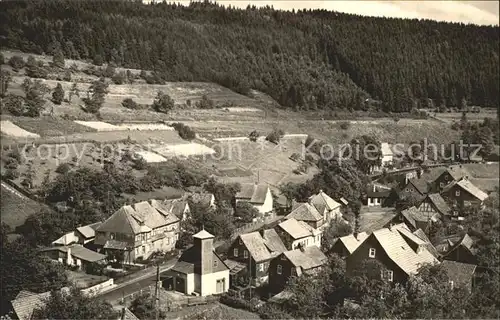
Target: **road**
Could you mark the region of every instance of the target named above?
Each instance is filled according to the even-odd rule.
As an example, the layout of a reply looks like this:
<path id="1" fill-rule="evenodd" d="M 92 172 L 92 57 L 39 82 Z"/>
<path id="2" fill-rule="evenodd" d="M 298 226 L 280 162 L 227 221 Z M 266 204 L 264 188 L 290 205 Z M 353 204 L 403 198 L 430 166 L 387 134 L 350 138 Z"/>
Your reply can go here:
<path id="1" fill-rule="evenodd" d="M 155 285 L 156 275 L 156 268 L 151 268 L 150 271 L 135 278 L 119 284 L 114 288 L 104 293 L 99 295 L 100 298 L 112 304 L 117 304 L 123 297 L 147 288 L 151 285 Z M 170 260 L 160 266 L 160 272 L 166 271 L 172 268 L 178 260 Z"/>

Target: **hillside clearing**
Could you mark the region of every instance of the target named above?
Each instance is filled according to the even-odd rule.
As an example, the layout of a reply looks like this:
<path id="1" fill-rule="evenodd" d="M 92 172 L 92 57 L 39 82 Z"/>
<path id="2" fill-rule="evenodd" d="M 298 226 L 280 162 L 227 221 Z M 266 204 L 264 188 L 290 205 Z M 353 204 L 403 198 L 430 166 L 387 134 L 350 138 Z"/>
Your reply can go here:
<path id="1" fill-rule="evenodd" d="M 21 128 L 10 121 L 6 120 L 2 120 L 1 122 L 0 120 L 0 131 L 4 134 L 14 137 L 19 138 L 38 138 L 41 136 L 37 134 L 30 132 Z"/>
<path id="2" fill-rule="evenodd" d="M 1 199 L 0 203 L 1 205 L 1 217 L 2 223 L 6 223 L 8 225 L 13 229 L 21 225 L 25 222 L 26 218 L 33 214 L 39 214 L 43 209 L 47 209 L 46 206 L 31 199 L 26 197 L 19 197 L 6 187 L 2 181 L 1 188 L 1 193 L 0 191 Z"/>

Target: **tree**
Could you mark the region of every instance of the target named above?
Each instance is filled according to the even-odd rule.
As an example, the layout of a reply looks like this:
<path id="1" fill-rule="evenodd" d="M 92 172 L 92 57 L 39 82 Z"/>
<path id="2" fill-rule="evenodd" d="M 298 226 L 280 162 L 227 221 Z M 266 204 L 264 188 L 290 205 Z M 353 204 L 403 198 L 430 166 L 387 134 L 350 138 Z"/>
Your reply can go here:
<path id="1" fill-rule="evenodd" d="M 11 73 L 5 70 L 1 70 L 0 73 L 0 98 L 4 98 L 6 95 L 9 84 L 12 78 L 11 77 Z"/>
<path id="2" fill-rule="evenodd" d="M 125 83 L 126 77 L 125 73 L 122 70 L 121 72 L 115 73 L 112 77 L 111 79 L 115 84 L 120 85 L 124 83 Z"/>
<path id="3" fill-rule="evenodd" d="M 132 302 L 130 306 L 130 311 L 136 315 L 140 319 L 153 319 L 156 317 L 156 313 L 155 298 L 148 293 L 136 297 Z M 165 311 L 160 309 L 159 312 L 159 316 L 162 320 L 166 315 Z"/>
<path id="4" fill-rule="evenodd" d="M 238 202 L 235 209 L 234 216 L 239 219 L 242 223 L 248 223 L 252 222 L 254 218 L 258 216 L 259 212 L 254 206 L 247 202 Z"/>
<path id="5" fill-rule="evenodd" d="M 381 147 L 381 143 L 371 136 L 362 135 L 364 136 L 359 136 L 353 139 L 350 144 L 350 148 L 346 148 L 343 153 L 343 158 L 350 158 L 354 160 L 358 169 L 367 174 L 371 171 L 372 167 L 381 165 L 381 160 L 382 154 Z"/>
<path id="6" fill-rule="evenodd" d="M 253 142 L 256 142 L 260 135 L 259 134 L 257 131 L 258 130 L 253 130 L 249 135 L 249 140 Z"/>
<path id="7" fill-rule="evenodd" d="M 86 295 L 80 290 L 73 286 L 69 292 L 60 291 L 52 291 L 50 297 L 45 305 L 34 310 L 33 317 L 37 319 L 117 319 L 119 315 L 108 302 L 103 301 L 97 297 L 91 297 Z"/>
<path id="8" fill-rule="evenodd" d="M 336 239 L 351 234 L 353 231 L 351 226 L 343 221 L 332 221 L 328 227 L 324 230 L 321 243 L 323 251 L 328 251 L 334 244 Z"/>
<path id="9" fill-rule="evenodd" d="M 25 220 L 24 224 L 20 226 L 18 232 L 22 234 L 29 243 L 35 246 L 38 245 L 50 245 L 51 242 L 65 234 L 69 230 L 74 229 L 78 224 L 78 218 L 70 212 L 65 212 L 63 213 L 47 209 L 45 209 L 38 213 L 30 216 Z"/>
<path id="10" fill-rule="evenodd" d="M 29 56 L 25 65 L 25 71 L 27 76 L 34 78 L 47 78 L 48 74 L 48 72 L 43 66 L 43 62 L 41 61 L 37 61 L 33 56 Z"/>
<path id="11" fill-rule="evenodd" d="M 55 67 L 63 69 L 65 68 L 65 61 L 64 54 L 60 47 L 56 49 L 53 56 L 52 62 Z"/>
<path id="12" fill-rule="evenodd" d="M 13 55 L 9 60 L 9 65 L 15 70 L 13 71 L 17 71 L 21 69 L 25 66 L 25 63 L 23 58 L 17 55 Z"/>
<path id="13" fill-rule="evenodd" d="M 159 90 L 156 97 L 153 102 L 152 107 L 156 112 L 167 113 L 173 109 L 175 105 L 175 104 L 174 100 L 168 95 L 160 91 Z"/>
<path id="14" fill-rule="evenodd" d="M 53 102 L 58 105 L 60 105 L 64 99 L 65 92 L 64 91 L 61 84 L 59 82 L 52 93 Z"/>
<path id="15" fill-rule="evenodd" d="M 101 65 L 105 62 L 104 61 L 101 55 L 97 54 L 95 56 L 94 55 L 93 64 L 99 66 L 103 66 Z"/>
<path id="16" fill-rule="evenodd" d="M 43 109 L 45 101 L 43 98 L 44 93 L 47 89 L 45 85 L 40 82 L 40 80 L 36 80 L 34 83 L 25 80 L 23 84 L 23 88 L 25 91 L 26 98 L 25 99 L 25 111 L 23 115 L 31 117 L 38 117 Z"/>
<path id="17" fill-rule="evenodd" d="M 63 78 L 64 81 L 69 82 L 71 81 L 71 72 L 70 70 L 66 70 L 64 73 Z"/>
<path id="18" fill-rule="evenodd" d="M 140 108 L 140 107 L 134 100 L 130 98 L 127 98 L 122 101 L 122 106 L 125 108 L 135 110 Z"/>
<path id="19" fill-rule="evenodd" d="M 114 65 L 115 64 L 109 63 L 106 67 L 105 71 L 104 72 L 103 76 L 109 78 L 113 77 L 115 74 L 116 69 Z"/>
<path id="20" fill-rule="evenodd" d="M 91 98 L 88 97 L 84 99 L 85 105 L 85 111 L 91 113 L 98 113 L 103 104 L 105 100 L 105 97 L 108 92 L 108 85 L 103 78 L 102 78 L 97 81 L 94 81 L 90 87 L 88 93 L 92 92 Z"/>
<path id="21" fill-rule="evenodd" d="M 196 138 L 196 134 L 194 130 L 190 127 L 181 123 L 173 123 L 172 125 L 182 139 L 188 140 L 192 140 Z"/>
<path id="22" fill-rule="evenodd" d="M 66 275 L 63 265 L 56 264 L 40 255 L 37 249 L 30 246 L 22 237 L 11 242 L 2 242 L 0 253 L 0 266 L 1 270 L 9 270 L 9 272 L 4 272 L 2 275 L 0 290 L 1 290 L 2 314 L 6 313 L 6 305 L 22 290 L 27 290 L 38 293 L 59 289 L 68 284 Z M 4 227 L 1 232 L 5 232 Z M 1 239 L 5 239 L 4 234 Z"/>
<path id="23" fill-rule="evenodd" d="M 78 87 L 76 82 L 75 81 L 72 85 L 72 86 L 69 93 L 69 101 L 71 104 L 72 97 L 75 96 L 80 97 L 80 95 Z"/>
<path id="24" fill-rule="evenodd" d="M 209 99 L 207 95 L 205 94 L 203 94 L 201 100 L 200 100 L 195 104 L 196 108 L 203 109 L 210 109 L 214 108 L 214 104 L 213 100 Z"/>
<path id="25" fill-rule="evenodd" d="M 231 207 L 234 205 L 233 201 L 237 193 L 241 191 L 241 185 L 237 183 L 225 183 L 217 182 L 216 178 L 211 177 L 203 186 L 206 191 L 214 195 L 215 201 L 218 206 L 227 206 Z"/>
<path id="26" fill-rule="evenodd" d="M 280 129 L 273 129 L 273 131 L 269 133 L 266 137 L 266 140 L 273 143 L 278 144 L 283 136 L 284 136 L 284 131 Z"/>

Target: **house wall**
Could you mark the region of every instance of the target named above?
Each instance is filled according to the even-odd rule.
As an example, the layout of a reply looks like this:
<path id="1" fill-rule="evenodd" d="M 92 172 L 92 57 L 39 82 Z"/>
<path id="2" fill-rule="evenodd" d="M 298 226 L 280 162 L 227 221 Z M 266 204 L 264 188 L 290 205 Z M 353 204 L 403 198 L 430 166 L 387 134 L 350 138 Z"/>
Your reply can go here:
<path id="1" fill-rule="evenodd" d="M 477 258 L 467 249 L 462 246 L 458 246 L 452 251 L 447 254 L 444 258 L 445 260 L 449 260 L 459 262 L 471 264 L 477 264 Z"/>
<path id="2" fill-rule="evenodd" d="M 224 270 L 217 272 L 213 273 L 205 274 L 201 276 L 201 295 L 204 296 L 227 292 L 229 288 L 229 270 Z M 223 292 L 217 292 L 217 280 L 222 280 L 223 278 L 225 282 L 225 286 Z"/>
<path id="3" fill-rule="evenodd" d="M 422 212 L 425 212 L 436 213 L 435 207 L 433 203 L 427 198 L 418 206 L 418 208 L 417 209 Z"/>
<path id="4" fill-rule="evenodd" d="M 330 249 L 329 251 L 330 253 L 334 253 L 340 256 L 341 257 L 346 257 L 350 255 L 350 253 L 342 242 L 342 241 L 337 240 L 334 244 Z"/>
<path id="5" fill-rule="evenodd" d="M 443 196 L 452 207 L 461 208 L 472 206 L 478 207 L 482 206 L 483 202 L 478 199 L 474 196 L 457 185 L 455 185 L 443 194 Z"/>
<path id="6" fill-rule="evenodd" d="M 411 196 L 418 197 L 423 196 L 411 182 L 410 182 L 401 190 L 400 194 L 400 198 L 405 198 Z"/>
<path id="7" fill-rule="evenodd" d="M 393 270 L 393 282 L 404 282 L 408 279 L 408 275 L 395 264 L 387 255 L 383 249 L 373 235 L 371 235 L 346 259 L 346 270 L 347 274 L 352 274 L 354 270 L 360 266 L 364 260 L 374 259 L 378 261 L 389 270 Z M 376 253 L 374 258 L 369 258 L 369 248 L 376 248 Z"/>
<path id="8" fill-rule="evenodd" d="M 383 201 L 383 199 L 381 198 L 372 197 L 368 197 L 367 200 L 367 206 L 381 206 Z"/>
<path id="9" fill-rule="evenodd" d="M 251 271 L 251 276 L 253 281 L 258 285 L 265 283 L 267 280 L 269 264 L 269 260 L 263 261 L 256 263 L 254 259 L 248 256 L 245 259 L 244 252 L 245 250 L 249 253 L 246 247 L 239 237 L 234 240 L 229 249 L 227 255 L 229 259 L 237 261 L 245 264 L 247 269 Z M 239 249 L 236 256 L 234 249 Z M 262 265 L 262 267 L 259 266 Z"/>
<path id="10" fill-rule="evenodd" d="M 187 295 L 191 295 L 194 291 L 195 293 L 195 285 L 196 283 L 200 283 L 200 275 L 197 275 L 193 273 L 191 273 L 186 275 L 186 293 Z M 196 278 L 197 276 L 197 280 Z"/>
<path id="11" fill-rule="evenodd" d="M 269 277 L 268 281 L 269 285 L 269 290 L 274 293 L 278 293 L 282 291 L 285 287 L 288 280 L 292 275 L 296 275 L 295 268 L 286 257 L 285 255 L 281 254 L 275 258 L 270 261 L 269 272 Z M 278 274 L 278 265 L 282 266 L 281 267 L 281 274 Z"/>
<path id="12" fill-rule="evenodd" d="M 383 155 L 382 160 L 381 158 L 382 164 L 382 166 L 386 166 L 392 164 L 393 160 L 393 155 Z"/>

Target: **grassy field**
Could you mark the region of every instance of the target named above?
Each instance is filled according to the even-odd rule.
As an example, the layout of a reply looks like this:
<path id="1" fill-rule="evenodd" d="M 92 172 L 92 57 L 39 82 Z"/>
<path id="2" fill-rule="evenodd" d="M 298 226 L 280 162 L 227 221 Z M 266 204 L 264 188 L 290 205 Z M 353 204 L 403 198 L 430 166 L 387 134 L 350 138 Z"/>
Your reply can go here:
<path id="1" fill-rule="evenodd" d="M 470 121 L 482 121 L 485 117 L 492 118 L 496 118 L 496 110 L 486 109 L 484 109 L 480 111 L 482 112 L 476 113 L 472 113 L 470 112 L 466 114 L 466 118 Z M 448 113 L 436 113 L 434 117 L 442 121 L 446 122 L 451 123 L 455 121 L 460 121 L 462 118 L 462 113 L 460 112 L 450 112 Z"/>
<path id="2" fill-rule="evenodd" d="M 498 179 L 500 175 L 500 168 L 499 163 L 485 164 L 472 163 L 468 164 L 464 164 L 463 167 L 466 168 L 469 173 L 475 178 L 493 178 Z"/>
<path id="3" fill-rule="evenodd" d="M 0 206 L 1 204 L 1 219 L 2 223 L 5 223 L 10 226 L 13 230 L 17 227 L 21 225 L 25 222 L 26 218 L 33 214 L 38 214 L 42 210 L 48 208 L 42 204 L 30 199 L 26 197 L 20 197 L 9 190 L 2 184 L 0 193 L 1 197 Z"/>
<path id="4" fill-rule="evenodd" d="M 51 117 L 34 118 L 24 117 L 11 117 L 11 121 L 15 124 L 24 129 L 31 132 L 38 134 L 43 137 L 46 136 L 64 136 L 74 134 L 89 132 L 97 132 L 97 130 L 75 123 L 74 121 Z"/>

